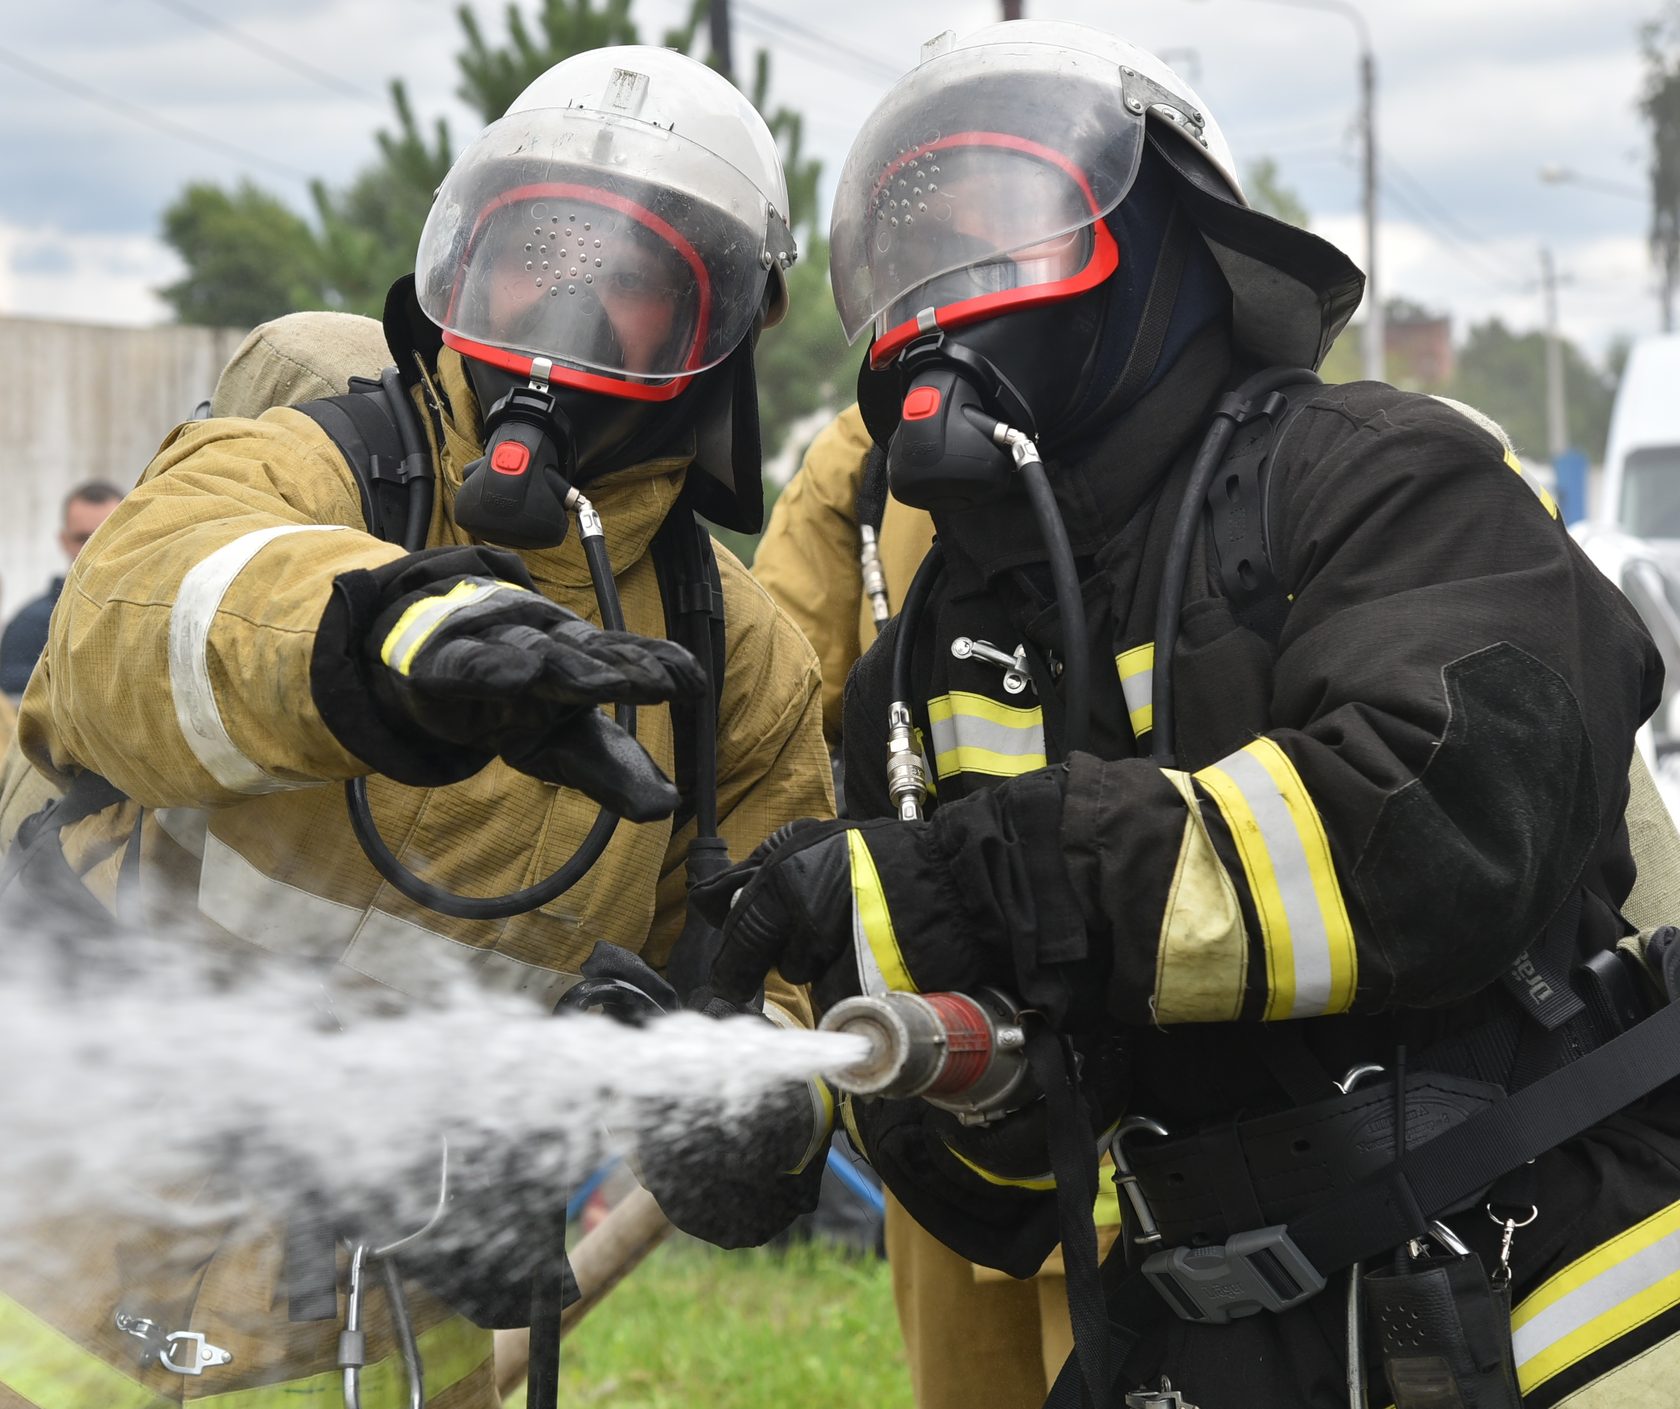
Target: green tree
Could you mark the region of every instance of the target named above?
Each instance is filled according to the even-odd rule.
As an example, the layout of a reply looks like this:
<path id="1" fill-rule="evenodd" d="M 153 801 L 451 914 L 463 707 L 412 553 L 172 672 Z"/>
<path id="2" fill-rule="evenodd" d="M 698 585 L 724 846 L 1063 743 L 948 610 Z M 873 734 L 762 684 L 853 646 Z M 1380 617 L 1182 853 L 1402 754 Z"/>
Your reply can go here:
<path id="1" fill-rule="evenodd" d="M 397 130 L 376 132 L 379 159 L 361 172 L 344 191 L 334 191 L 318 180 L 310 187 L 318 225 L 316 250 L 329 300 L 333 307 L 378 317 L 392 282 L 413 270 L 415 249 L 435 191 L 452 163 L 453 152 L 447 123 L 437 119 L 430 137 L 420 128 L 405 86 L 399 79 L 390 85 Z"/>
<path id="2" fill-rule="evenodd" d="M 1310 224 L 1310 215 L 1295 191 L 1282 183 L 1279 165 L 1272 157 L 1262 156 L 1251 162 L 1243 178 L 1244 189 L 1252 206 L 1266 214 L 1303 228 Z"/>
<path id="3" fill-rule="evenodd" d="M 1545 337 L 1541 331 L 1514 333 L 1496 318 L 1472 327 L 1458 355 L 1456 373 L 1444 392 L 1483 411 L 1504 426 L 1521 455 L 1532 457 L 1547 454 L 1546 418 Z M 1602 458 L 1616 381 L 1587 360 L 1567 339 L 1562 345 L 1570 442 L 1596 460 Z"/>
<path id="4" fill-rule="evenodd" d="M 249 326 L 300 307 L 318 306 L 325 296 L 311 231 L 305 221 L 278 199 L 246 181 L 230 191 L 209 183 L 191 183 L 165 212 L 163 237 L 188 265 L 188 276 L 158 291 L 183 323 Z"/>
<path id="5" fill-rule="evenodd" d="M 1638 29 L 1645 70 L 1638 106 L 1650 128 L 1652 143 L 1649 171 L 1651 185 L 1652 213 L 1649 240 L 1653 260 L 1659 269 L 1662 324 L 1665 331 L 1673 330 L 1675 293 L 1680 277 L 1680 2 L 1667 0 L 1659 14 Z"/>

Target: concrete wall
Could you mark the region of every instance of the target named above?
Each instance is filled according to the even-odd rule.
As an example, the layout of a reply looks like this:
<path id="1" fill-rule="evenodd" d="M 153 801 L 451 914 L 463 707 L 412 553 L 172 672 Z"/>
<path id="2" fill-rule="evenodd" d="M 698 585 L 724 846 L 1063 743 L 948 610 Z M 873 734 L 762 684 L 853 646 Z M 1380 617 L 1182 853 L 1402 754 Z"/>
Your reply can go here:
<path id="1" fill-rule="evenodd" d="M 24 601 L 38 594 L 65 565 L 56 541 L 63 496 L 79 482 L 100 477 L 126 488 L 138 478 L 164 436 L 208 396 L 223 365 L 242 339 L 243 330 L 175 326 L 124 328 L 0 316 L 0 617 L 9 617 Z"/>

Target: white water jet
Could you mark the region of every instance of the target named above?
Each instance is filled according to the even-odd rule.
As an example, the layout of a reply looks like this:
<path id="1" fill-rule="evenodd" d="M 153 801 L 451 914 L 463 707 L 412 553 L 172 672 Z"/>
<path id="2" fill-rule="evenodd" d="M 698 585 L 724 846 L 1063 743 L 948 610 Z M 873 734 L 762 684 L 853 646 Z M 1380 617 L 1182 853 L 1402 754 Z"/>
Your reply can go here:
<path id="1" fill-rule="evenodd" d="M 447 1139 L 457 1168 L 491 1175 L 493 1190 L 508 1176 L 556 1202 L 610 1154 L 677 1147 L 697 1120 L 742 1129 L 764 1101 L 822 1071 L 845 1067 L 860 1056 L 860 1040 L 838 1034 L 791 1032 L 752 1017 L 716 1021 L 679 1013 L 635 1029 L 596 1015 L 551 1016 L 522 996 L 486 992 L 465 978 L 431 1002 L 399 1002 L 383 991 L 327 997 L 320 974 L 258 961 L 229 975 L 226 961 L 211 967 L 182 946 L 128 936 L 64 943 L 16 933 L 0 936 L 0 1246 L 16 1252 L 43 1219 L 100 1210 L 189 1219 L 290 1216 L 301 1206 L 333 1218 L 375 1214 L 387 1230 L 404 1231 L 424 1222 L 437 1193 L 440 1141 Z M 226 1201 L 194 1211 L 171 1206 L 161 1192 L 201 1180 L 214 1169 Z M 518 1222 L 490 1229 L 459 1222 L 453 1236 L 475 1241 L 522 1236 Z"/>

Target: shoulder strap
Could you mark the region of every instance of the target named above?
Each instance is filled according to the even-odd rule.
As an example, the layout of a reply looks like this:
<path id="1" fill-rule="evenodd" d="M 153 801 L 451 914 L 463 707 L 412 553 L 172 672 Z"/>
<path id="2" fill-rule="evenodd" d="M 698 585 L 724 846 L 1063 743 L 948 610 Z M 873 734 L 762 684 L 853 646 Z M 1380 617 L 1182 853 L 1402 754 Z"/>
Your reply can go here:
<path id="1" fill-rule="evenodd" d="M 671 702 L 675 781 L 683 800 L 673 821 L 676 829 L 698 814 L 715 824 L 716 726 L 724 684 L 726 640 L 721 577 L 710 533 L 697 517 L 679 507 L 664 521 L 650 545 L 669 638 L 693 652 L 708 677 L 709 697 L 705 700 L 681 699 Z"/>
<path id="2" fill-rule="evenodd" d="M 337 447 L 356 478 L 365 523 L 371 534 L 387 542 L 403 543 L 408 520 L 411 481 L 431 475 L 425 440 L 416 425 L 408 427 L 407 443 L 420 447 L 417 452 L 404 453 L 404 427 L 398 425 L 397 417 L 415 415 L 399 385 L 394 397 L 386 384 L 389 379 L 351 377 L 347 394 L 301 403 L 295 408 L 317 422 Z"/>
<path id="3" fill-rule="evenodd" d="M 1209 554 L 1222 592 L 1238 622 L 1276 646 L 1288 611 L 1289 598 L 1270 558 L 1269 494 L 1271 461 L 1284 427 L 1309 394 L 1322 384 L 1304 379 L 1279 390 L 1284 405 L 1277 414 L 1258 416 L 1240 427 L 1209 487 L 1207 497 Z"/>

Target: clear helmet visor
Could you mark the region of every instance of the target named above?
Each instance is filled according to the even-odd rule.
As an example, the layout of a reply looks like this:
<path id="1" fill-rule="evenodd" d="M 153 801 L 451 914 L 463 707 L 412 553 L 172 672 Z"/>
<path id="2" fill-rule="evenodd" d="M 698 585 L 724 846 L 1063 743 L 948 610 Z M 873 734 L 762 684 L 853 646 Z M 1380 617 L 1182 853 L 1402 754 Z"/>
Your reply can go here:
<path id="1" fill-rule="evenodd" d="M 749 332 L 767 289 L 767 253 L 773 262 L 787 233 L 750 180 L 716 155 L 667 131 L 585 110 L 554 109 L 514 114 L 491 126 L 452 168 L 427 219 L 416 264 L 421 308 L 456 342 L 622 380 L 658 382 L 698 373 L 721 362 Z"/>
<path id="2" fill-rule="evenodd" d="M 929 310 L 995 294 L 1001 307 L 1011 292 L 1073 290 L 1068 281 L 1090 274 L 1103 249 L 1102 219 L 1121 202 L 1135 177 L 1144 139 L 1143 102 L 1129 108 L 1120 67 L 1096 57 L 1044 44 L 994 44 L 933 58 L 902 80 L 867 122 L 846 159 L 837 189 L 831 236 L 831 276 L 842 321 L 849 340 L 873 324 L 878 338 Z"/>

